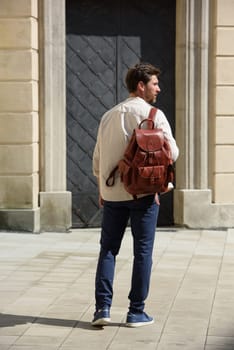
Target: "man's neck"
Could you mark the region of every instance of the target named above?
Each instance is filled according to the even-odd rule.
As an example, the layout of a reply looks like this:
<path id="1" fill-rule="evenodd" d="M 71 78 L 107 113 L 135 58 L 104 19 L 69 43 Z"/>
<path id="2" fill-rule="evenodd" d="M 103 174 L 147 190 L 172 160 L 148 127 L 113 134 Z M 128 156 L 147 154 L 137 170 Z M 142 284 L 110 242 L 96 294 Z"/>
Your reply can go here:
<path id="1" fill-rule="evenodd" d="M 140 94 L 136 92 L 133 92 L 129 94 L 129 97 L 139 97 L 143 98 L 144 97 L 140 96 Z"/>

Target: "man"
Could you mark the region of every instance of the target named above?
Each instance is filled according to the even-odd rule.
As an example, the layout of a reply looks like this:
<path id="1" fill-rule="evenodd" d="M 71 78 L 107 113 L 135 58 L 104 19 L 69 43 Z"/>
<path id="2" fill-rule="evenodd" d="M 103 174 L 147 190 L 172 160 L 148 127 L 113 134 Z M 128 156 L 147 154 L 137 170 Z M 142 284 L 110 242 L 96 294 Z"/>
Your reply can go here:
<path id="1" fill-rule="evenodd" d="M 93 156 L 93 171 L 98 180 L 99 188 L 99 203 L 103 208 L 103 215 L 100 245 L 100 252 L 97 266 L 95 286 L 96 309 L 92 323 L 93 326 L 104 326 L 110 322 L 110 310 L 112 303 L 115 262 L 128 221 L 130 221 L 134 245 L 134 256 L 131 287 L 128 297 L 130 301 L 126 321 L 126 325 L 130 327 L 138 327 L 153 323 L 155 319 L 144 312 L 145 302 L 149 289 L 152 261 L 152 257 L 155 233 L 159 208 L 158 194 L 142 195 L 136 201 L 124 188 L 118 176 L 113 187 L 106 186 L 106 180 L 112 170 L 123 156 L 127 144 L 133 131 L 143 119 L 147 118 L 152 107 L 150 104 L 155 102 L 160 91 L 158 78 L 160 70 L 148 63 L 140 63 L 129 69 L 126 78 L 126 85 L 131 96 L 104 114 L 101 120 Z M 178 156 L 178 149 L 166 117 L 161 110 L 157 110 L 155 122 L 157 127 L 162 128 L 171 148 L 172 157 L 175 162 Z"/>

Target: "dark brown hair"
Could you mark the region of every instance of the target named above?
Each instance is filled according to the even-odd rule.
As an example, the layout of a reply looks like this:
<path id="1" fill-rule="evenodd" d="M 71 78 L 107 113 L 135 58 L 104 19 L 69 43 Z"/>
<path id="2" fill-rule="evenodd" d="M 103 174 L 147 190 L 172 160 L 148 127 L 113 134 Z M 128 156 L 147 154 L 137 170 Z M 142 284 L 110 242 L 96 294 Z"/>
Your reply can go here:
<path id="1" fill-rule="evenodd" d="M 137 64 L 133 67 L 128 70 L 125 80 L 127 87 L 127 88 L 130 93 L 136 91 L 138 83 L 141 81 L 145 84 L 147 84 L 151 78 L 152 74 L 157 76 L 157 78 L 160 73 L 160 69 L 148 63 L 146 63 L 142 62 Z"/>

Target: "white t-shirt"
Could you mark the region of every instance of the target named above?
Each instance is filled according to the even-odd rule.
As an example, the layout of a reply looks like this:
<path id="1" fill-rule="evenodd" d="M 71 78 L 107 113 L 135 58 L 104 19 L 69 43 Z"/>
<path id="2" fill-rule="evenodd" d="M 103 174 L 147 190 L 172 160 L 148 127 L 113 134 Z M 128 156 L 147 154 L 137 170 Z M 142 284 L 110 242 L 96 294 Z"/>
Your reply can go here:
<path id="1" fill-rule="evenodd" d="M 133 131 L 139 124 L 142 120 L 147 118 L 152 107 L 152 106 L 143 99 L 139 97 L 130 97 L 125 100 L 108 111 L 104 114 L 101 120 L 98 131 L 97 140 L 93 155 L 93 173 L 98 178 L 100 195 L 104 200 L 113 201 L 123 201 L 133 199 L 132 195 L 127 192 L 120 180 L 118 172 L 116 172 L 115 184 L 111 187 L 106 186 L 106 180 L 123 155 Z M 170 126 L 163 112 L 158 109 L 155 118 L 155 126 L 162 129 L 170 145 L 173 162 L 178 158 L 179 151 L 174 138 L 173 138 Z"/>

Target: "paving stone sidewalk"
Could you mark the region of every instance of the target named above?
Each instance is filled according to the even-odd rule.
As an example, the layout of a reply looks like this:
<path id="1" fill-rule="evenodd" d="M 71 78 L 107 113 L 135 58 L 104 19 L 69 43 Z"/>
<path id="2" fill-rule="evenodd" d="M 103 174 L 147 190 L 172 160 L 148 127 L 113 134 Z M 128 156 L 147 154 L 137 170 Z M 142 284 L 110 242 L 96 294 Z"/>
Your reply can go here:
<path id="1" fill-rule="evenodd" d="M 146 305 L 146 311 L 156 319 L 155 324 L 137 329 L 131 329 L 124 326 L 128 303 L 127 295 L 129 290 L 132 262 L 132 240 L 130 232 L 126 232 L 117 264 L 112 312 L 112 324 L 102 329 L 93 328 L 90 324 L 94 309 L 94 280 L 99 244 L 99 229 L 79 229 L 66 233 L 53 233 L 31 234 L 0 232 L 0 350 L 105 350 L 173 350 L 177 349 L 196 350 L 234 350 L 234 229 L 218 230 L 157 229 L 150 293 Z"/>

